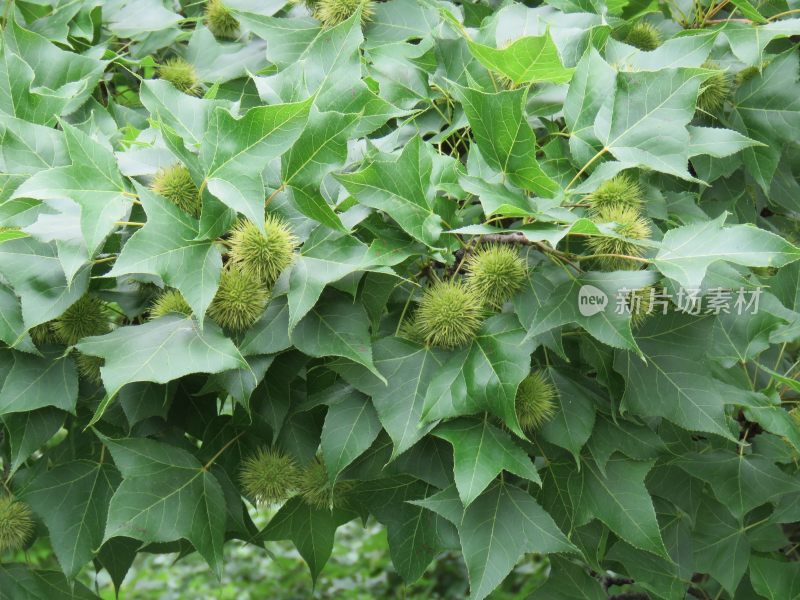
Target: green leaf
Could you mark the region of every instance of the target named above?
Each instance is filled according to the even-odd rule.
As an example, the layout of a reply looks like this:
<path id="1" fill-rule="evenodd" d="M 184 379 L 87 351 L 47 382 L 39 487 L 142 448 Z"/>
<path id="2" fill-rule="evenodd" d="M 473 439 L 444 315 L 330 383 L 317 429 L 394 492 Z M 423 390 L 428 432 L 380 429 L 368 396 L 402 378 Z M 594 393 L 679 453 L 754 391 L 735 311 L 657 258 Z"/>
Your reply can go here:
<path id="1" fill-rule="evenodd" d="M 687 126 L 693 117 L 698 92 L 703 81 L 709 76 L 706 71 L 690 69 L 663 69 L 656 72 L 618 72 L 616 76 L 616 91 L 612 102 L 604 103 L 597 115 L 595 133 L 603 147 L 601 151 L 610 151 L 616 159 L 624 163 L 641 166 L 689 180 L 694 180 L 687 170 L 690 138 Z"/>
<path id="2" fill-rule="evenodd" d="M 800 481 L 782 471 L 769 459 L 762 456 L 718 450 L 699 454 L 686 454 L 674 463 L 691 475 L 707 482 L 716 498 L 724 504 L 732 514 L 740 520 L 751 510 L 768 502 L 775 503 L 782 495 L 800 491 Z"/>
<path id="3" fill-rule="evenodd" d="M 74 414 L 78 393 L 78 380 L 74 362 L 69 356 L 65 356 L 58 352 L 49 352 L 40 357 L 11 350 L 3 350 L 0 356 L 0 370 L 7 372 L 0 393 L 0 416 L 12 413 L 22 413 L 49 406 L 55 407 Z"/>
<path id="4" fill-rule="evenodd" d="M 552 270 L 538 273 L 532 272 L 527 286 L 514 297 L 514 305 L 521 322 L 528 328 L 526 339 L 530 339 L 566 324 L 573 323 L 579 325 L 598 340 L 613 347 L 640 351 L 631 331 L 629 311 L 619 311 L 620 294 L 641 288 L 654 283 L 655 277 L 652 272 L 644 271 L 588 272 L 578 277 L 569 275 L 560 270 Z M 595 311 L 584 310 L 593 296 L 601 303 L 596 306 L 603 309 Z"/>
<path id="5" fill-rule="evenodd" d="M 321 451 L 330 479 L 335 482 L 342 470 L 368 449 L 381 430 L 381 426 L 378 416 L 369 399 L 357 394 L 346 398 L 329 406 L 321 436 Z"/>
<path id="6" fill-rule="evenodd" d="M 138 326 L 122 327 L 106 335 L 86 338 L 76 346 L 81 353 L 104 358 L 106 364 L 100 369 L 107 396 L 95 413 L 94 422 L 99 419 L 110 402 L 123 386 L 129 383 L 146 381 L 158 383 L 165 383 L 191 373 L 216 373 L 235 368 L 247 368 L 247 363 L 230 340 L 226 338 L 215 324 L 209 322 L 202 330 L 194 319 L 173 315 L 168 315 Z"/>
<path id="7" fill-rule="evenodd" d="M 289 336 L 289 310 L 286 296 L 281 296 L 270 300 L 265 311 L 258 321 L 248 329 L 241 344 L 240 349 L 243 356 L 278 353 L 291 347 Z"/>
<path id="8" fill-rule="evenodd" d="M 766 145 L 744 149 L 743 159 L 747 169 L 767 194 L 780 160 L 781 150 L 785 144 L 794 140 L 800 128 L 800 78 L 798 72 L 800 65 L 797 54 L 790 50 L 772 59 L 761 73 L 744 82 L 736 91 L 733 111 L 731 117 L 733 126 L 743 134 Z"/>
<path id="9" fill-rule="evenodd" d="M 218 107 L 211 113 L 199 155 L 201 165 L 205 171 L 205 182 L 209 191 L 227 205 L 263 228 L 265 190 L 261 172 L 270 161 L 282 155 L 296 142 L 305 127 L 312 101 L 309 99 L 301 102 L 254 107 L 238 118 L 225 109 Z"/>
<path id="10" fill-rule="evenodd" d="M 750 567 L 750 580 L 755 591 L 768 600 L 777 600 L 800 597 L 800 566 L 791 562 L 785 562 L 759 557 L 753 557 Z"/>
<path id="11" fill-rule="evenodd" d="M 286 502 L 270 521 L 262 533 L 263 540 L 291 540 L 307 564 L 315 582 L 332 552 L 335 531 L 338 526 L 350 519 L 345 513 L 314 508 L 297 497 Z"/>
<path id="12" fill-rule="evenodd" d="M 0 272 L 11 285 L 20 300 L 24 325 L 26 330 L 59 316 L 85 293 L 88 286 L 89 272 L 87 268 L 80 269 L 71 282 L 68 282 L 58 257 L 55 244 L 45 244 L 30 238 L 9 241 L 0 245 Z"/>
<path id="13" fill-rule="evenodd" d="M 384 379 L 373 363 L 372 352 L 368 326 L 369 322 L 366 311 L 363 306 L 336 295 L 312 309 L 294 329 L 291 335 L 292 342 L 302 352 L 314 357 L 337 356 L 348 358 L 366 367 L 379 378 Z"/>
<path id="14" fill-rule="evenodd" d="M 133 538 L 147 543 L 176 541 L 182 539 L 188 540 L 208 563 L 218 578 L 222 571 L 222 549 L 225 526 L 225 513 L 223 492 L 216 478 L 194 457 L 183 449 L 149 439 L 137 438 L 114 439 L 101 436 L 124 479 L 111 498 L 103 541 L 120 536 Z"/>
<path id="15" fill-rule="evenodd" d="M 63 411 L 50 407 L 46 407 L 41 409 L 4 415 L 2 421 L 8 433 L 8 439 L 11 451 L 10 475 L 13 475 L 20 466 L 35 452 L 56 434 L 64 423 L 65 415 Z"/>
<path id="16" fill-rule="evenodd" d="M 698 510 L 692 539 L 693 545 L 695 568 L 711 574 L 727 590 L 732 593 L 736 590 L 742 577 L 747 569 L 751 548 L 744 526 L 731 516 L 725 505 L 706 497 Z"/>
<path id="17" fill-rule="evenodd" d="M 542 36 L 527 36 L 519 38 L 509 45 L 501 49 L 497 49 L 468 40 L 468 44 L 471 52 L 486 68 L 499 73 L 510 79 L 516 85 L 541 81 L 556 83 L 565 83 L 569 81 L 574 69 L 565 68 L 562 63 L 556 47 L 549 33 Z"/>
<path id="18" fill-rule="evenodd" d="M 464 556 L 470 580 L 470 598 L 482 600 L 506 577 L 524 553 L 534 552 L 544 554 L 559 552 L 575 552 L 574 547 L 558 528 L 551 518 L 530 495 L 514 486 L 503 483 L 496 483 L 489 488 L 466 509 L 458 527 Z"/>
<path id="19" fill-rule="evenodd" d="M 591 380 L 578 376 L 574 373 L 563 372 L 551 367 L 547 372 L 558 392 L 556 403 L 558 407 L 554 416 L 542 426 L 540 435 L 544 440 L 566 449 L 572 453 L 577 463 L 581 449 L 591 435 L 595 420 L 595 413 L 596 407 L 602 405 L 603 400 L 591 386 Z"/>
<path id="20" fill-rule="evenodd" d="M 468 507 L 503 470 L 542 485 L 535 467 L 525 452 L 513 442 L 510 436 L 492 425 L 485 418 L 480 421 L 461 419 L 451 421 L 439 426 L 433 434 L 448 441 L 453 446 L 455 483 L 464 507 Z"/>
<path id="21" fill-rule="evenodd" d="M 646 362 L 628 353 L 619 353 L 615 356 L 614 369 L 625 377 L 626 385 L 621 408 L 643 416 L 661 416 L 688 430 L 709 432 L 734 440 L 725 415 L 725 404 L 749 405 L 753 402 L 752 393 L 724 383 L 713 378 L 703 361 L 711 336 L 712 319 L 708 317 L 695 318 L 679 313 L 674 313 L 664 318 L 654 319 L 643 326 L 639 343 Z M 653 390 L 658 390 L 659 402 L 653 403 Z"/>
<path id="22" fill-rule="evenodd" d="M 536 159 L 536 138 L 525 117 L 523 110 L 527 93 L 525 89 L 490 94 L 471 88 L 457 87 L 456 91 L 459 99 L 462 103 L 476 142 L 484 158 L 491 167 L 509 176 L 511 183 L 545 197 L 552 197 L 559 190 L 559 186 L 543 172 Z"/>
<path id="23" fill-rule="evenodd" d="M 599 582 L 580 567 L 566 560 L 551 556 L 551 569 L 548 579 L 541 587 L 537 588 L 529 600 L 606 600 L 607 596 L 603 591 Z"/>
<path id="24" fill-rule="evenodd" d="M 699 288 L 709 266 L 718 261 L 725 261 L 740 265 L 761 267 L 772 266 L 779 267 L 800 259 L 800 249 L 775 234 L 751 225 L 741 225 L 723 226 L 727 215 L 723 214 L 717 218 L 709 221 L 687 225 L 670 230 L 664 237 L 654 263 L 661 272 L 686 288 Z"/>
<path id="25" fill-rule="evenodd" d="M 392 162 L 376 161 L 363 170 L 350 174 L 341 174 L 336 177 L 361 204 L 383 211 L 395 220 L 409 235 L 430 246 L 436 243 L 442 232 L 442 219 L 433 209 L 434 190 L 431 185 L 432 161 L 428 148 L 419 137 L 415 137 L 404 148 L 397 160 Z"/>
<path id="26" fill-rule="evenodd" d="M 524 332 L 512 314 L 501 314 L 491 317 L 485 323 L 468 348 L 450 353 L 446 361 L 431 380 L 425 395 L 423 418 L 426 423 L 441 419 L 487 411 L 497 416 L 515 433 L 522 435 L 516 416 L 515 403 L 517 389 L 520 383 L 530 372 L 530 355 L 533 350 L 533 342 L 525 340 Z"/>
<path id="27" fill-rule="evenodd" d="M 63 464 L 37 477 L 25 490 L 24 498 L 47 526 L 56 555 L 66 576 L 70 578 L 75 577 L 84 565 L 92 559 L 96 550 L 102 543 L 110 499 L 120 480 L 119 474 L 111 465 L 80 460 Z"/>
<path id="28" fill-rule="evenodd" d="M 68 198 L 80 206 L 81 229 L 89 257 L 93 256 L 105 239 L 115 228 L 115 223 L 124 217 L 132 203 L 124 184 L 112 151 L 91 138 L 83 132 L 67 123 L 62 124 L 71 165 L 44 170 L 35 174 L 18 188 L 12 198 L 24 197 L 45 200 L 57 200 Z"/>
<path id="29" fill-rule="evenodd" d="M 9 287 L 0 284 L 0 339 L 10 347 L 16 347 L 22 351 L 31 352 L 35 352 L 34 347 L 30 339 L 26 334 L 25 327 L 23 323 L 20 300 Z"/>
<path id="30" fill-rule="evenodd" d="M 78 582 L 69 582 L 62 573 L 56 571 L 31 569 L 27 564 L 3 563 L 0 567 L 0 586 L 7 597 L 22 600 L 38 600 L 45 598 L 52 600 L 98 600 L 98 597 L 82 584 Z"/>
<path id="31" fill-rule="evenodd" d="M 634 547 L 668 559 L 667 553 L 662 540 L 652 501 L 644 483 L 645 477 L 654 464 L 648 461 L 637 462 L 612 457 L 606 464 L 603 472 L 591 461 L 582 461 L 580 479 L 569 486 L 571 494 L 574 486 L 578 498 L 579 522 L 586 522 L 594 517 L 600 520 L 616 534 Z"/>
<path id="32" fill-rule="evenodd" d="M 137 185 L 142 205 L 148 216 L 147 223 L 128 240 L 107 276 L 111 277 L 129 274 L 150 274 L 159 276 L 166 285 L 177 288 L 201 322 L 216 292 L 222 263 L 220 250 L 213 240 L 197 240 L 198 230 L 197 221 L 157 194 Z"/>

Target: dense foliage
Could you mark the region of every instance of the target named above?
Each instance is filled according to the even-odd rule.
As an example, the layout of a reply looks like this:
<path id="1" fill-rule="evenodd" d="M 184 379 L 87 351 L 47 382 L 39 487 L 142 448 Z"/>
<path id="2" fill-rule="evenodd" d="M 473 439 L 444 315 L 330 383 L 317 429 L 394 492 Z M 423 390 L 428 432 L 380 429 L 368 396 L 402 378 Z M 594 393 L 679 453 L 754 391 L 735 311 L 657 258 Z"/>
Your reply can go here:
<path id="1" fill-rule="evenodd" d="M 786 599 L 800 597 L 800 385 L 797 380 L 800 333 L 800 62 L 796 0 L 554 0 L 494 3 L 439 0 L 209 0 L 19 0 L 5 3 L 0 61 L 0 405 L 3 490 L 0 494 L 0 550 L 6 558 L 47 537 L 62 571 L 0 563 L 0 596 L 23 599 L 95 597 L 77 578 L 93 564 L 120 586 L 137 553 L 198 554 L 218 577 L 238 544 L 294 543 L 316 581 L 330 557 L 337 527 L 358 520 L 385 525 L 393 566 L 405 582 L 416 582 L 443 551 L 462 555 L 473 600 L 488 597 L 526 554 L 545 559 L 547 579 L 531 598 Z M 264 527 L 254 525 L 255 510 L 274 514 Z"/>

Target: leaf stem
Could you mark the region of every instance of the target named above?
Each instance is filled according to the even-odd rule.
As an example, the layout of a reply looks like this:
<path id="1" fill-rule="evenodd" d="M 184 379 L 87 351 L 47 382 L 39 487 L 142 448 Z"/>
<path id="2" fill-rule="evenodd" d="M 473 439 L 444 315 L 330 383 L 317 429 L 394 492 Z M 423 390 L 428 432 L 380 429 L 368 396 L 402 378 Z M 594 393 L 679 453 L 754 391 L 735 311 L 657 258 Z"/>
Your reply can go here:
<path id="1" fill-rule="evenodd" d="M 568 184 L 565 189 L 565 191 L 570 189 L 573 185 L 595 161 L 609 151 L 608 147 L 604 147 L 587 162 L 578 172 Z"/>
<path id="2" fill-rule="evenodd" d="M 240 438 L 244 435 L 245 431 L 242 431 L 226 443 L 202 468 L 202 470 L 207 471 L 213 464 L 223 453 L 227 449 Z"/>
<path id="3" fill-rule="evenodd" d="M 142 227 L 147 223 L 140 222 L 122 221 L 117 221 L 116 220 L 115 225 L 121 226 Z"/>

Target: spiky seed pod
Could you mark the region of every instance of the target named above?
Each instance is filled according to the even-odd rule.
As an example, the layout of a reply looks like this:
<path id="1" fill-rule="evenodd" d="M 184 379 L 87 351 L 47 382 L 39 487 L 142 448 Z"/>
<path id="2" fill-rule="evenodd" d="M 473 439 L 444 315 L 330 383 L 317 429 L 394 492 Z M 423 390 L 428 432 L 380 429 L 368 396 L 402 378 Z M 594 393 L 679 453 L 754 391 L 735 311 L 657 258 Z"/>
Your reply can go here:
<path id="1" fill-rule="evenodd" d="M 415 315 L 412 315 L 403 320 L 399 329 L 398 334 L 400 337 L 421 345 L 425 345 L 425 336 L 420 327 L 417 319 Z"/>
<path id="2" fill-rule="evenodd" d="M 312 462 L 305 466 L 302 471 L 298 490 L 304 501 L 311 506 L 318 509 L 345 508 L 348 503 L 348 495 L 352 490 L 352 483 L 347 481 L 339 481 L 335 485 L 331 483 L 325 465 L 316 457 Z"/>
<path id="3" fill-rule="evenodd" d="M 361 6 L 361 20 L 362 24 L 368 22 L 374 13 L 373 0 L 319 0 L 314 8 L 313 16 L 322 22 L 324 28 L 333 27 L 350 18 Z"/>
<path id="4" fill-rule="evenodd" d="M 740 86 L 754 77 L 760 73 L 759 67 L 755 66 L 749 66 L 744 69 L 736 73 L 734 80 L 736 88 Z"/>
<path id="5" fill-rule="evenodd" d="M 208 28 L 215 37 L 225 39 L 236 39 L 239 34 L 239 23 L 235 16 L 231 13 L 230 9 L 225 6 L 221 0 L 209 0 L 206 9 L 206 23 Z"/>
<path id="6" fill-rule="evenodd" d="M 644 51 L 653 51 L 661 45 L 661 34 L 654 26 L 647 22 L 642 21 L 633 25 L 627 34 L 624 41 L 628 44 Z"/>
<path id="7" fill-rule="evenodd" d="M 651 231 L 648 221 L 642 217 L 637 210 L 629 207 L 611 208 L 598 211 L 593 220 L 598 223 L 615 223 L 613 230 L 619 235 L 628 239 L 596 236 L 589 238 L 587 244 L 594 254 L 605 255 L 609 254 L 633 256 L 638 257 L 642 255 L 642 247 L 630 240 L 645 240 L 650 237 Z M 601 265 L 608 270 L 638 270 L 641 266 L 640 262 L 622 257 L 610 256 L 604 256 L 599 259 Z"/>
<path id="8" fill-rule="evenodd" d="M 17 501 L 11 495 L 1 495 L 0 500 L 0 552 L 10 549 L 15 550 L 21 549 L 33 534 L 34 524 L 31 511 L 27 504 Z"/>
<path id="9" fill-rule="evenodd" d="M 74 345 L 85 337 L 106 334 L 110 329 L 109 318 L 103 301 L 94 296 L 85 295 L 70 306 L 63 314 L 53 321 L 51 327 L 58 341 L 66 345 Z"/>
<path id="10" fill-rule="evenodd" d="M 638 182 L 626 175 L 618 175 L 600 184 L 598 188 L 586 196 L 585 200 L 590 204 L 589 217 L 596 215 L 603 210 L 629 207 L 638 210 L 643 203 L 643 191 Z"/>
<path id="11" fill-rule="evenodd" d="M 800 429 L 800 407 L 796 406 L 789 411 L 789 414 L 797 428 Z"/>
<path id="12" fill-rule="evenodd" d="M 193 65 L 188 62 L 184 59 L 179 57 L 175 57 L 168 60 L 158 68 L 158 78 L 171 82 L 177 90 L 190 95 L 199 96 L 202 91 L 197 73 Z"/>
<path id="13" fill-rule="evenodd" d="M 105 360 L 101 357 L 93 356 L 77 352 L 75 356 L 75 361 L 79 375 L 91 383 L 96 384 L 100 384 L 102 380 L 100 369 L 105 364 Z"/>
<path id="14" fill-rule="evenodd" d="M 521 382 L 518 388 L 515 401 L 515 407 L 518 421 L 524 432 L 530 433 L 537 429 L 547 421 L 555 414 L 556 408 L 555 400 L 557 393 L 555 386 L 551 383 L 543 371 L 534 371 Z"/>
<path id="15" fill-rule="evenodd" d="M 37 347 L 44 345 L 58 342 L 58 340 L 52 329 L 53 322 L 49 321 L 35 326 L 28 331 L 32 340 Z"/>
<path id="16" fill-rule="evenodd" d="M 520 256 L 516 248 L 502 245 L 490 245 L 482 248 L 470 255 L 466 262 L 468 283 L 488 307 L 498 308 L 512 297 L 522 286 L 525 280 L 527 269 L 526 262 Z"/>
<path id="17" fill-rule="evenodd" d="M 149 310 L 150 319 L 155 319 L 170 314 L 179 314 L 187 316 L 192 316 L 192 310 L 179 291 L 171 289 L 162 293 L 151 306 Z"/>
<path id="18" fill-rule="evenodd" d="M 635 290 L 629 294 L 627 302 L 631 315 L 631 326 L 635 329 L 640 327 L 654 310 L 656 289 L 652 286 L 647 286 L 642 288 Z"/>
<path id="19" fill-rule="evenodd" d="M 716 63 L 709 61 L 703 64 L 703 68 L 715 71 L 710 78 L 701 84 L 699 94 L 697 100 L 697 108 L 701 111 L 711 116 L 715 116 L 724 106 L 726 100 L 730 94 L 732 87 L 730 78 L 726 72 L 720 69 Z"/>
<path id="20" fill-rule="evenodd" d="M 249 220 L 240 220 L 232 230 L 229 241 L 230 249 L 228 257 L 230 262 L 241 270 L 269 286 L 275 282 L 283 270 L 291 264 L 294 258 L 294 253 L 299 243 L 288 225 L 279 216 L 269 214 L 264 223 L 265 233 Z"/>
<path id="21" fill-rule="evenodd" d="M 425 291 L 415 316 L 419 328 L 427 345 L 453 349 L 465 345 L 471 341 L 480 327 L 484 316 L 482 301 L 473 288 L 460 281 L 438 281 Z"/>
<path id="22" fill-rule="evenodd" d="M 155 177 L 151 185 L 151 189 L 168 200 L 183 211 L 195 217 L 200 215 L 202 204 L 199 190 L 192 179 L 188 169 L 184 165 L 177 164 L 160 170 Z"/>
<path id="23" fill-rule="evenodd" d="M 246 494 L 260 504 L 268 505 L 281 502 L 289 498 L 297 489 L 300 483 L 300 471 L 293 458 L 275 449 L 261 448 L 254 454 L 243 461 L 240 472 L 240 480 Z"/>
<path id="24" fill-rule="evenodd" d="M 235 268 L 228 268 L 222 271 L 217 292 L 208 309 L 208 315 L 216 322 L 224 328 L 237 332 L 246 330 L 260 317 L 263 312 L 269 296 L 268 292 L 258 280 L 248 273 Z"/>

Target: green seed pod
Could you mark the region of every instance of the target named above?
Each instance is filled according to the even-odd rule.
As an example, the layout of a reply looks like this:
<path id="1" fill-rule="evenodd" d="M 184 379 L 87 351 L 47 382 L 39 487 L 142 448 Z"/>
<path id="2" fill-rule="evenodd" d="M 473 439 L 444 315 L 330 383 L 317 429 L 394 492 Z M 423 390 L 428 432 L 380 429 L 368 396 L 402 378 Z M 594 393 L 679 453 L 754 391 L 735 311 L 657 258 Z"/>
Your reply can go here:
<path id="1" fill-rule="evenodd" d="M 625 43 L 644 51 L 653 51 L 661 45 L 661 34 L 654 26 L 647 22 L 642 21 L 633 25 L 624 39 Z"/>
<path id="2" fill-rule="evenodd" d="M 27 543 L 34 531 L 34 524 L 31 511 L 27 504 L 15 500 L 9 495 L 1 495 L 0 500 L 0 552 L 7 550 L 19 550 Z"/>
<path id="3" fill-rule="evenodd" d="M 185 212 L 196 218 L 200 215 L 202 204 L 198 187 L 194 183 L 188 170 L 185 166 L 177 164 L 160 170 L 155 177 L 151 185 L 151 190 L 160 195 Z"/>
<path id="4" fill-rule="evenodd" d="M 697 100 L 697 107 L 700 111 L 714 117 L 724 106 L 726 100 L 730 94 L 732 88 L 731 81 L 727 73 L 719 69 L 717 64 L 709 61 L 703 64 L 703 68 L 716 71 L 711 77 L 701 84 L 699 94 Z"/>
<path id="5" fill-rule="evenodd" d="M 198 96 L 202 91 L 196 71 L 193 65 L 189 63 L 184 59 L 179 57 L 175 57 L 168 60 L 158 68 L 158 77 L 171 83 L 178 90 L 189 95 Z"/>
<path id="6" fill-rule="evenodd" d="M 421 345 L 425 345 L 425 336 L 420 327 L 415 315 L 405 318 L 399 329 L 398 334 L 401 337 L 410 341 Z"/>
<path id="7" fill-rule="evenodd" d="M 76 352 L 75 357 L 75 361 L 79 375 L 91 383 L 99 385 L 102 381 L 100 369 L 106 363 L 102 357 L 98 357 Z"/>
<path id="8" fill-rule="evenodd" d="M 789 414 L 797 428 L 800 429 L 800 407 L 796 406 L 789 411 Z"/>
<path id="9" fill-rule="evenodd" d="M 653 286 L 646 286 L 646 287 L 635 290 L 629 294 L 627 302 L 631 315 L 631 325 L 634 329 L 638 329 L 647 319 L 653 311 L 655 307 L 655 297 L 656 291 Z"/>
<path id="10" fill-rule="evenodd" d="M 254 499 L 257 503 L 267 505 L 278 503 L 288 499 L 297 489 L 300 483 L 300 471 L 294 460 L 289 456 L 277 450 L 263 448 L 243 461 L 240 472 L 240 480 L 246 495 Z"/>
<path id="11" fill-rule="evenodd" d="M 232 264 L 268 286 L 272 286 L 283 270 L 291 264 L 294 258 L 294 253 L 300 241 L 294 236 L 289 226 L 279 216 L 269 214 L 264 222 L 265 234 L 252 221 L 240 220 L 232 230 L 229 242 L 230 247 L 229 260 Z"/>
<path id="12" fill-rule="evenodd" d="M 459 281 L 438 281 L 425 291 L 416 314 L 417 325 L 425 340 L 426 344 L 450 349 L 464 346 L 472 340 L 480 327 L 484 316 L 482 301 L 472 288 Z"/>
<path id="13" fill-rule="evenodd" d="M 319 0 L 316 4 L 313 15 L 327 28 L 333 27 L 350 18 L 361 6 L 361 20 L 362 24 L 369 21 L 374 12 L 373 4 L 373 0 Z"/>
<path id="14" fill-rule="evenodd" d="M 755 66 L 749 66 L 736 73 L 734 80 L 736 88 L 740 86 L 754 77 L 760 73 L 759 67 Z"/>
<path id="15" fill-rule="evenodd" d="M 37 347 L 44 345 L 58 343 L 58 340 L 52 329 L 53 322 L 49 321 L 35 326 L 28 331 L 32 340 Z"/>
<path id="16" fill-rule="evenodd" d="M 239 22 L 227 7 L 223 4 L 221 0 L 209 0 L 206 9 L 206 23 L 208 28 L 215 37 L 223 39 L 236 39 L 239 34 Z"/>
<path id="17" fill-rule="evenodd" d="M 488 307 L 499 308 L 517 292 L 524 284 L 527 272 L 527 264 L 520 256 L 516 248 L 500 245 L 491 245 L 482 248 L 469 256 L 466 262 L 468 283 Z"/>
<path id="18" fill-rule="evenodd" d="M 305 502 L 315 508 L 320 509 L 345 508 L 348 503 L 348 495 L 352 490 L 352 483 L 347 481 L 339 481 L 335 485 L 330 482 L 326 466 L 316 457 L 312 462 L 305 466 L 301 474 L 298 491 Z"/>
<path id="19" fill-rule="evenodd" d="M 604 223 L 615 222 L 613 230 L 619 235 L 627 239 L 596 236 L 589 238 L 587 244 L 594 254 L 608 254 L 634 256 L 638 257 L 642 255 L 642 248 L 632 240 L 645 240 L 650 237 L 651 231 L 649 223 L 633 208 L 626 207 L 624 208 L 612 208 L 599 211 L 593 220 L 598 223 Z M 638 270 L 641 266 L 640 262 L 622 257 L 612 256 L 604 256 L 599 259 L 601 265 L 608 270 Z"/>
<path id="20" fill-rule="evenodd" d="M 259 281 L 249 274 L 234 268 L 229 268 L 222 271 L 217 292 L 208 309 L 208 315 L 222 327 L 235 332 L 243 331 L 250 327 L 262 314 L 268 300 L 269 294 Z"/>
<path id="21" fill-rule="evenodd" d="M 103 301 L 93 296 L 85 295 L 70 306 L 63 314 L 53 321 L 51 327 L 58 341 L 66 345 L 74 345 L 85 337 L 91 336 L 102 335 L 110 331 L 109 318 Z"/>
<path id="22" fill-rule="evenodd" d="M 515 406 L 518 422 L 525 433 L 531 433 L 542 425 L 554 415 L 556 410 L 555 400 L 557 393 L 555 386 L 550 382 L 543 371 L 535 371 L 528 375 L 520 384 L 516 393 Z"/>
<path id="23" fill-rule="evenodd" d="M 151 320 L 170 314 L 178 314 L 188 316 L 192 316 L 192 310 L 179 291 L 171 289 L 164 292 L 154 301 L 149 310 L 149 315 Z"/>
<path id="24" fill-rule="evenodd" d="M 618 175 L 604 182 L 595 190 L 584 198 L 590 203 L 589 216 L 594 216 L 604 210 L 626 208 L 639 210 L 643 203 L 643 194 L 640 184 L 627 175 Z"/>

